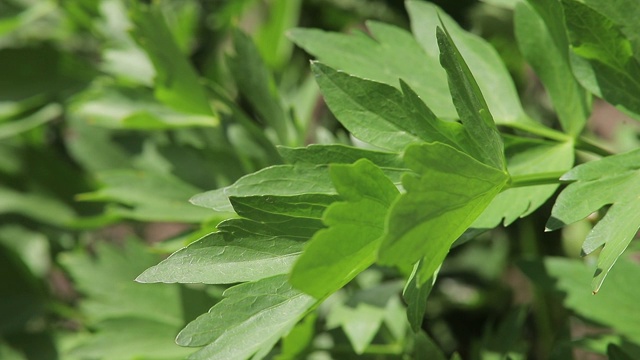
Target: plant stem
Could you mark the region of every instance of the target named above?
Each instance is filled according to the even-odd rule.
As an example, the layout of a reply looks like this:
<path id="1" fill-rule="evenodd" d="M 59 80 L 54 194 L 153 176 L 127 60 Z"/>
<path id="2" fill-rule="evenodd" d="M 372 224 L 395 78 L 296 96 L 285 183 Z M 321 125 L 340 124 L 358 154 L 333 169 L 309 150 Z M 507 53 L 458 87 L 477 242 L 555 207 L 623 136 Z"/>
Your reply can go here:
<path id="1" fill-rule="evenodd" d="M 581 150 L 593 153 L 604 157 L 614 155 L 614 152 L 608 149 L 594 141 L 590 139 L 583 137 L 579 137 L 581 138 L 576 139 L 575 147 L 577 150 Z"/>
<path id="2" fill-rule="evenodd" d="M 559 131 L 551 129 L 537 123 L 532 120 L 528 121 L 530 122 L 502 124 L 501 125 L 524 131 L 529 133 L 535 135 L 552 140 L 560 142 L 564 142 L 572 140 L 571 136 Z"/>
<path id="3" fill-rule="evenodd" d="M 557 172 L 548 172 L 538 173 L 523 175 L 516 175 L 512 176 L 511 181 L 504 189 L 531 186 L 541 185 L 556 184 L 560 184 L 565 182 L 559 179 L 567 171 L 559 171 Z"/>

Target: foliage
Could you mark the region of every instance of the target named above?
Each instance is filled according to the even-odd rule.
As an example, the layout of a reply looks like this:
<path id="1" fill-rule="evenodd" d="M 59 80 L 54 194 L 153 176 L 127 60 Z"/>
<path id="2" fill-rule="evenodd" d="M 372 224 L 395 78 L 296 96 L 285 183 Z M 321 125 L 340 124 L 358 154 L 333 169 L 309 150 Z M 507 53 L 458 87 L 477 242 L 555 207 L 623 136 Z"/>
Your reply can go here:
<path id="1" fill-rule="evenodd" d="M 509 26 L 499 29 L 516 58 L 507 69 L 506 56 L 487 33 L 467 31 L 435 4 L 415 0 L 404 3 L 408 18 L 389 1 L 372 1 L 387 15 L 365 22 L 365 31 L 335 32 L 375 14 L 365 1 L 158 1 L 151 4 L 121 0 L 0 3 L 0 136 L 0 294 L 0 357 L 12 359 L 256 359 L 337 358 L 415 359 L 567 358 L 577 348 L 622 360 L 640 355 L 640 329 L 634 316 L 639 295 L 632 285 L 638 271 L 636 235 L 639 227 L 637 140 L 626 153 L 608 150 L 587 126 L 594 104 L 610 103 L 630 117 L 639 119 L 638 86 L 640 44 L 637 7 L 627 0 L 605 2 L 568 0 L 487 1 L 466 11 L 481 18 L 497 16 Z M 152 245 L 138 238 L 167 223 L 175 231 Z M 539 101 L 522 89 L 521 82 L 540 81 L 549 100 Z M 515 80 L 509 70 L 528 64 L 537 78 Z M 591 327 L 609 330 L 596 336 L 579 335 Z M 309 69 L 303 50 L 314 57 Z"/>

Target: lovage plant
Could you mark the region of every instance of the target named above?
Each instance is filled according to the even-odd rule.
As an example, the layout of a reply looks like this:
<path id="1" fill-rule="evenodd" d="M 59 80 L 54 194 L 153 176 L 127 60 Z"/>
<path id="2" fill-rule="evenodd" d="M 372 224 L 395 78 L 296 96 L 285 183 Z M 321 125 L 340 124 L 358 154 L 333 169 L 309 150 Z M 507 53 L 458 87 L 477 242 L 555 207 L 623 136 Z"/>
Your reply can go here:
<path id="1" fill-rule="evenodd" d="M 492 45 L 463 29 L 431 3 L 407 1 L 412 33 L 380 22 L 367 22 L 368 33 L 339 34 L 310 29 L 294 29 L 287 34 L 295 43 L 317 58 L 310 66 L 328 107 L 359 146 L 333 144 L 277 148 L 285 164 L 270 166 L 239 179 L 232 185 L 193 196 L 191 203 L 220 212 L 234 211 L 237 216 L 219 223 L 216 230 L 175 253 L 136 278 L 140 282 L 231 284 L 221 301 L 185 327 L 176 338 L 179 346 L 202 347 L 190 359 L 259 359 L 279 352 L 282 360 L 323 348 L 314 337 L 316 314 L 324 315 L 327 329 L 341 327 L 356 353 L 404 355 L 420 358 L 444 358 L 422 330 L 429 294 L 452 247 L 463 246 L 480 233 L 533 214 L 555 194 L 561 184 L 568 184 L 558 196 L 546 226 L 553 231 L 600 211 L 606 213 L 584 240 L 583 254 L 601 250 L 594 270 L 567 260 L 549 259 L 539 263 L 569 296 L 566 307 L 615 329 L 631 342 L 640 340 L 638 328 L 584 309 L 595 308 L 576 292 L 598 292 L 605 279 L 636 234 L 640 223 L 639 150 L 614 155 L 582 135 L 595 95 L 640 119 L 639 87 L 640 51 L 637 22 L 625 21 L 640 12 L 627 1 L 528 0 L 515 5 L 515 31 L 520 51 L 544 85 L 557 114 L 557 124 L 543 124 L 525 113 L 512 79 Z M 595 271 L 591 286 L 575 287 L 574 280 L 586 271 Z M 576 166 L 576 151 L 590 153 L 594 160 Z M 619 297 L 599 294 L 608 307 L 625 302 Z M 537 281 L 536 265 L 522 264 L 523 271 Z M 620 266 L 637 275 L 637 266 L 623 259 Z M 386 344 L 404 344 L 380 349 L 381 336 Z M 377 281 L 366 280 L 373 268 Z M 414 332 L 410 337 L 405 330 L 405 321 Z M 395 296 L 402 291 L 405 305 Z M 612 345 L 610 352 L 623 351 Z"/>

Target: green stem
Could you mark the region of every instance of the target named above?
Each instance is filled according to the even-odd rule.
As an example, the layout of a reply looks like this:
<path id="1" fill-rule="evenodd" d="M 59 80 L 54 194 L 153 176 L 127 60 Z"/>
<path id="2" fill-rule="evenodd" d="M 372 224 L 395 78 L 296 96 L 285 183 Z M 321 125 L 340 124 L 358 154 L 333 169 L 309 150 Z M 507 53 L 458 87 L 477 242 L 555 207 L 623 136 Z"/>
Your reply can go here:
<path id="1" fill-rule="evenodd" d="M 538 173 L 523 175 L 516 175 L 512 176 L 511 181 L 505 188 L 506 189 L 511 188 L 533 186 L 539 185 L 560 184 L 565 182 L 559 179 L 567 171 L 560 171 L 556 172 L 548 172 Z"/>
<path id="2" fill-rule="evenodd" d="M 576 139 L 575 147 L 577 150 L 581 150 L 593 153 L 604 157 L 614 155 L 614 152 L 606 148 L 602 145 L 590 139 L 583 137 L 579 137 L 581 138 Z"/>
<path id="3" fill-rule="evenodd" d="M 528 123 L 517 123 L 498 124 L 505 126 L 524 131 L 529 133 L 535 135 L 552 140 L 560 142 L 565 142 L 570 141 L 572 137 L 562 132 L 551 129 L 532 121 Z"/>

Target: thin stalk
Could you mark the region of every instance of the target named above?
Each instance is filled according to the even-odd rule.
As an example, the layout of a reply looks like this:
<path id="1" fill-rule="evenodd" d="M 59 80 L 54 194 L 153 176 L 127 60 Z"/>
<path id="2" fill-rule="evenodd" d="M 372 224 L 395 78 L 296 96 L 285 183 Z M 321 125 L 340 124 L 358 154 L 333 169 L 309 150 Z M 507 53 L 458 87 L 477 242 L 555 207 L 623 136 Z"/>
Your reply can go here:
<path id="1" fill-rule="evenodd" d="M 551 129 L 541 125 L 536 127 L 537 123 L 532 121 L 531 124 L 527 123 L 519 123 L 499 124 L 501 125 L 524 131 L 529 133 L 535 135 L 552 140 L 560 142 L 566 142 L 571 140 L 573 138 L 571 136 L 559 131 Z"/>
<path id="2" fill-rule="evenodd" d="M 504 189 L 512 188 L 532 186 L 541 185 L 558 184 L 565 183 L 559 178 L 567 171 L 560 171 L 556 172 L 548 172 L 538 173 L 523 175 L 516 175 L 512 176 L 511 181 Z"/>
<path id="3" fill-rule="evenodd" d="M 599 144 L 593 140 L 583 137 L 579 137 L 581 138 L 576 139 L 575 148 L 581 150 L 593 153 L 604 157 L 616 154 L 614 152 L 604 147 L 603 145 Z"/>
<path id="4" fill-rule="evenodd" d="M 529 123 L 513 123 L 511 124 L 502 124 L 502 125 L 527 132 L 541 137 L 560 142 L 574 141 L 576 149 L 593 153 L 602 156 L 607 156 L 614 155 L 613 151 L 600 144 L 593 140 L 583 137 L 582 136 L 574 140 L 571 136 L 562 132 L 542 126 L 535 126 Z"/>

